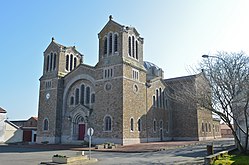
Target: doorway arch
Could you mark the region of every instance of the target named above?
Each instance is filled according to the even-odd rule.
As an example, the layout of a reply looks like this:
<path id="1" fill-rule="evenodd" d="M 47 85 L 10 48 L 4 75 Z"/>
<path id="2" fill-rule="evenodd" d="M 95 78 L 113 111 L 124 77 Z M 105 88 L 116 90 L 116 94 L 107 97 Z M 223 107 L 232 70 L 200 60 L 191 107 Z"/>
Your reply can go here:
<path id="1" fill-rule="evenodd" d="M 87 123 L 84 117 L 80 114 L 76 114 L 73 119 L 73 129 L 72 127 L 73 131 L 73 136 L 72 136 L 74 140 L 84 140 L 85 138 L 86 133 Z"/>

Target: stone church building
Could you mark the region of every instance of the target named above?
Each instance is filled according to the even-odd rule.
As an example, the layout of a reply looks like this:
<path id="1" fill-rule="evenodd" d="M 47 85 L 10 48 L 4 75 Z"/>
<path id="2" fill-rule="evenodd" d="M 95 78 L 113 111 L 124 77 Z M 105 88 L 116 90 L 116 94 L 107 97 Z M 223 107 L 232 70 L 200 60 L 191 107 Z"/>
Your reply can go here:
<path id="1" fill-rule="evenodd" d="M 219 130 L 212 129 L 219 126 L 219 122 L 214 120 L 210 111 L 200 110 L 197 105 L 191 109 L 180 106 L 169 97 L 170 92 L 175 92 L 170 89 L 168 84 L 180 81 L 185 78 L 197 79 L 201 74 L 166 80 L 163 78 L 164 73 L 162 69 L 152 63 L 144 61 L 143 56 L 143 46 L 144 40 L 137 31 L 136 28 L 122 25 L 114 21 L 110 15 L 109 21 L 98 34 L 99 44 L 99 50 L 98 61 L 95 66 L 91 66 L 84 63 L 84 55 L 77 51 L 76 46 L 65 46 L 58 43 L 52 37 L 52 41 L 44 52 L 44 57 L 43 74 L 40 79 L 37 139 L 38 143 L 48 142 L 49 143 L 81 143 L 85 140 L 88 140 L 87 129 L 91 127 L 95 130 L 92 139 L 94 144 L 98 144 L 108 142 L 112 142 L 123 145 L 144 142 L 174 140 L 198 140 L 211 139 L 220 136 Z"/>

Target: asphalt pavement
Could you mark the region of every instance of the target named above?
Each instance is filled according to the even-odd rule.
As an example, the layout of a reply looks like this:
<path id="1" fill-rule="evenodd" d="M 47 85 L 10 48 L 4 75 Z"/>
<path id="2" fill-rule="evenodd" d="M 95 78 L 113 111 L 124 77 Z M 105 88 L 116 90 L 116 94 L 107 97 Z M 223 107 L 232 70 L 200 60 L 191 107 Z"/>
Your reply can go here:
<path id="1" fill-rule="evenodd" d="M 206 155 L 206 146 L 210 144 L 214 144 L 214 151 L 217 152 L 230 148 L 234 145 L 234 139 L 219 139 L 213 141 L 191 142 L 185 142 L 181 141 L 177 142 L 169 142 L 147 143 L 140 144 L 121 147 L 115 150 L 110 150 L 92 151 L 92 157 L 98 159 L 98 161 L 91 164 L 102 165 L 114 165 L 119 164 L 123 165 L 134 164 L 198 164 L 203 164 L 204 160 L 203 159 Z M 56 154 L 64 155 L 69 156 L 74 156 L 78 154 L 77 152 L 82 150 L 86 150 L 85 153 L 87 156 L 89 153 L 87 148 L 82 148 L 81 146 L 65 145 L 0 145 L 0 165 L 36 165 L 42 162 L 46 162 L 51 161 L 52 156 Z M 79 163 L 74 165 L 80 165 Z"/>

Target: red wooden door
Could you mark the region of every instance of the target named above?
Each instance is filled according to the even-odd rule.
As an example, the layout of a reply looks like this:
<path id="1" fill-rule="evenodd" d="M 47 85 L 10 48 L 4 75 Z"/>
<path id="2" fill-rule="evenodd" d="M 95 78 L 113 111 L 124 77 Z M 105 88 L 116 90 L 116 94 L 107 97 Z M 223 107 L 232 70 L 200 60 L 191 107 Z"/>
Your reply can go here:
<path id="1" fill-rule="evenodd" d="M 78 140 L 84 140 L 85 132 L 85 124 L 79 124 L 79 129 Z"/>
<path id="2" fill-rule="evenodd" d="M 32 140 L 32 130 L 24 130 L 23 133 L 23 142 L 31 142 Z"/>

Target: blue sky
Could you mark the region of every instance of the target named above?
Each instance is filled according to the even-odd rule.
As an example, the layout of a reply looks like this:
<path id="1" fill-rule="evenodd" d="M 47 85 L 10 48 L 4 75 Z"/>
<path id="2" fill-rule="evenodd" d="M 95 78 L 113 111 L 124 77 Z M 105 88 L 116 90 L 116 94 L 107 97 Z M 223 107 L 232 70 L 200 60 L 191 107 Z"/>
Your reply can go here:
<path id="1" fill-rule="evenodd" d="M 42 75 L 43 59 L 43 52 L 51 41 L 52 36 L 58 42 L 64 45 L 69 46 L 75 45 L 78 50 L 85 55 L 84 60 L 86 64 L 93 65 L 97 64 L 98 50 L 98 39 L 97 35 L 107 22 L 109 15 L 112 15 L 115 21 L 121 24 L 134 26 L 144 39 L 144 60 L 153 62 L 164 70 L 165 78 L 183 76 L 189 74 L 188 70 L 199 62 L 202 54 L 213 54 L 219 51 L 243 51 L 249 54 L 249 1 L 245 0 L 165 0 L 124 0 L 126 1 L 118 0 L 72 0 L 68 1 L 58 0 L 26 0 L 22 1 L 18 0 L 7 0 L 1 2 L 0 11 L 0 43 L 1 47 L 0 58 L 0 107 L 4 108 L 9 113 L 7 115 L 10 120 L 17 119 L 27 119 L 32 116 L 37 116 L 38 106 L 39 79 Z"/>

